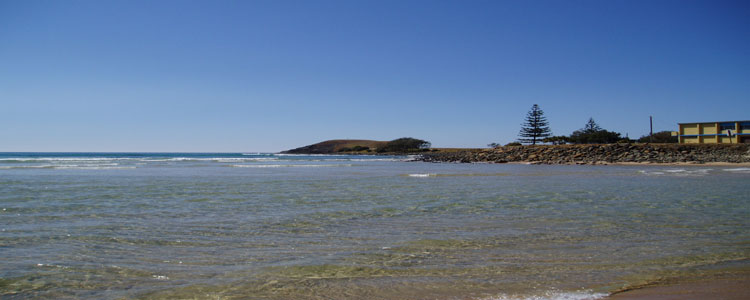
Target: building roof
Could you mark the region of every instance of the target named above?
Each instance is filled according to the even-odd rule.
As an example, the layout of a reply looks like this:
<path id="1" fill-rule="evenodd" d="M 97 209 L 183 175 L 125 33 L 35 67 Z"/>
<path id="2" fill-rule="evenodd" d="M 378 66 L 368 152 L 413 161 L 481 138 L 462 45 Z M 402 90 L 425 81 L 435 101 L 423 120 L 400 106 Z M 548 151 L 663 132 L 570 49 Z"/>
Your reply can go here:
<path id="1" fill-rule="evenodd" d="M 704 122 L 694 122 L 678 123 L 678 125 L 689 124 L 705 124 L 722 123 L 735 123 L 735 122 L 739 123 L 743 123 L 750 122 L 750 120 L 740 120 L 738 121 L 722 121 Z"/>

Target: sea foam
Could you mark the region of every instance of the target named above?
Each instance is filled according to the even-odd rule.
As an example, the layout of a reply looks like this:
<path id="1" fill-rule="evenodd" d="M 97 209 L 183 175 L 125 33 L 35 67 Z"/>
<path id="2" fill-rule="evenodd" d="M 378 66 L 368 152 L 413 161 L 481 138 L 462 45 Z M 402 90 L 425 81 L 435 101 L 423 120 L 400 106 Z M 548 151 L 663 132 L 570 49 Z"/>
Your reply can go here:
<path id="1" fill-rule="evenodd" d="M 432 177 L 437 176 L 437 174 L 429 173 L 417 173 L 413 174 L 409 174 L 406 176 L 411 177 L 420 177 L 418 178 Z"/>
<path id="2" fill-rule="evenodd" d="M 639 173 L 646 175 L 661 175 L 682 176 L 704 176 L 708 174 L 713 169 L 690 169 L 692 170 L 684 169 L 664 169 L 660 170 L 640 170 Z"/>
<path id="3" fill-rule="evenodd" d="M 591 300 L 602 299 L 606 298 L 609 294 L 601 293 L 595 293 L 587 291 L 572 292 L 548 291 L 540 295 L 499 295 L 486 298 L 479 298 L 476 300 Z"/>
<path id="4" fill-rule="evenodd" d="M 0 169 L 10 170 L 11 169 L 61 169 L 84 170 L 105 170 L 128 169 L 135 169 L 135 166 L 118 166 L 118 164 L 100 164 L 81 165 L 59 164 L 45 164 L 41 165 L 33 165 L 11 166 L 0 166 Z"/>
<path id="5" fill-rule="evenodd" d="M 251 165 L 231 165 L 231 167 L 246 168 L 271 168 L 294 167 L 351 167 L 353 164 L 255 164 Z"/>

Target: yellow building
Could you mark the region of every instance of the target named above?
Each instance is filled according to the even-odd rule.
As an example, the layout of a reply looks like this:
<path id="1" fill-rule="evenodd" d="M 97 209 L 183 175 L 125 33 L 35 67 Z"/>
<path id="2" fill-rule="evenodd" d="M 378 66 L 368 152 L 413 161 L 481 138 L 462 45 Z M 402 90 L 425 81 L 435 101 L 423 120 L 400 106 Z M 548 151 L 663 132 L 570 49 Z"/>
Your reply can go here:
<path id="1" fill-rule="evenodd" d="M 679 143 L 709 143 L 713 144 L 718 143 L 723 144 L 746 143 L 750 143 L 750 121 L 727 121 L 725 122 L 682 123 L 679 123 L 679 131 L 678 133 Z"/>

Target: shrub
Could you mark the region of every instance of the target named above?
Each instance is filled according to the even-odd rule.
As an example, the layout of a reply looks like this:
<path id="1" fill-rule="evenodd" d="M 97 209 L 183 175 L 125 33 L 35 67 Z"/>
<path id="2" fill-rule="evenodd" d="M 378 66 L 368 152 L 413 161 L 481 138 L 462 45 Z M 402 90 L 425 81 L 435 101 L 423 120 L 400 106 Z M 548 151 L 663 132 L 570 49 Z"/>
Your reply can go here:
<path id="1" fill-rule="evenodd" d="M 573 143 L 580 144 L 598 144 L 615 143 L 621 139 L 620 133 L 607 131 L 608 130 L 602 130 L 594 132 L 584 132 L 577 130 L 571 134 L 570 138 Z"/>
<path id="2" fill-rule="evenodd" d="M 567 144 L 569 141 L 570 143 L 570 138 L 566 136 L 551 136 L 553 137 L 548 137 L 542 140 L 543 142 L 548 143 L 553 143 L 551 144 L 556 145 Z"/>
<path id="3" fill-rule="evenodd" d="M 622 139 L 620 133 L 612 132 L 602 129 L 591 117 L 588 122 L 584 128 L 575 131 L 571 134 L 569 139 L 571 143 L 582 144 L 599 144 L 614 143 Z"/>
<path id="4" fill-rule="evenodd" d="M 661 131 L 653 134 L 653 143 L 677 143 L 678 141 L 678 137 L 676 136 L 672 136 L 672 132 L 670 131 Z M 649 136 L 650 135 L 645 135 L 636 140 L 640 143 L 646 143 L 651 142 Z"/>
<path id="5" fill-rule="evenodd" d="M 365 151 L 370 152 L 370 148 L 365 146 L 355 145 L 357 146 L 349 147 L 344 147 L 337 150 L 337 152 L 358 152 Z"/>
<path id="6" fill-rule="evenodd" d="M 371 148 L 364 146 L 360 146 L 358 145 L 353 147 L 352 146 L 351 151 L 366 151 L 370 149 Z"/>
<path id="7" fill-rule="evenodd" d="M 390 141 L 386 145 L 382 147 L 377 149 L 377 152 L 406 152 L 419 151 L 423 149 L 428 149 L 431 145 L 428 141 L 407 137 Z"/>

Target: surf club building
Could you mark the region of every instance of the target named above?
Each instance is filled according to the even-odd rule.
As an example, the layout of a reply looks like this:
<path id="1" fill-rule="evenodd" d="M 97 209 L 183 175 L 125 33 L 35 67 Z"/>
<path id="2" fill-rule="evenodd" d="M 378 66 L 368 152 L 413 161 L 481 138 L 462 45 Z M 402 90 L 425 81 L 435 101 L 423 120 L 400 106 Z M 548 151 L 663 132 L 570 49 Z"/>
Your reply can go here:
<path id="1" fill-rule="evenodd" d="M 723 144 L 750 143 L 750 121 L 744 121 L 705 122 L 699 123 L 679 123 L 679 128 L 678 135 L 679 143 L 694 144 Z"/>

